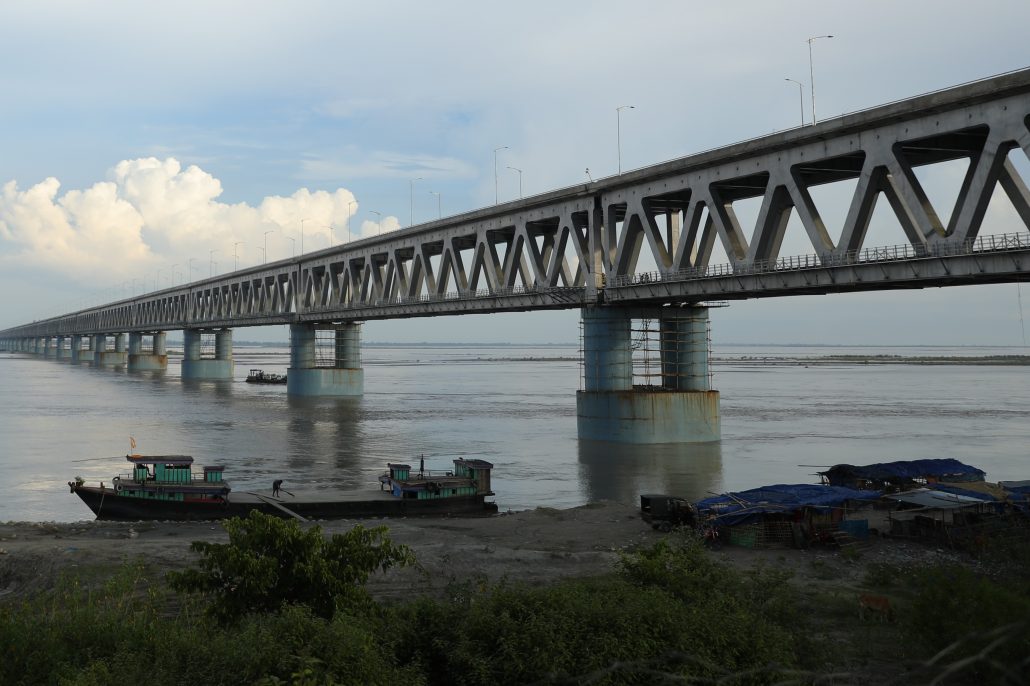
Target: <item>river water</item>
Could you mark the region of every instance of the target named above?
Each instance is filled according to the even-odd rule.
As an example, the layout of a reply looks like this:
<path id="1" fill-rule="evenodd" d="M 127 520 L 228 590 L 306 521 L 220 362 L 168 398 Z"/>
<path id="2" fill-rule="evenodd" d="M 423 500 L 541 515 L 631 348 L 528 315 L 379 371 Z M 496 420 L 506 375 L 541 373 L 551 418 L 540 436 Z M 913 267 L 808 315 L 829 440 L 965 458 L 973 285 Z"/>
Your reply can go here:
<path id="1" fill-rule="evenodd" d="M 287 349 L 235 346 L 236 378 L 231 382 L 189 382 L 180 380 L 178 358 L 171 358 L 167 372 L 130 373 L 0 352 L 0 463 L 4 484 L 0 520 L 74 521 L 93 517 L 65 484 L 76 475 L 95 483 L 126 471 L 130 435 L 142 454 L 191 454 L 199 465 L 223 464 L 234 489 L 269 488 L 273 478 L 284 478 L 284 488 L 373 488 L 386 462 L 426 460 L 427 468 L 448 468 L 454 456 L 478 457 L 494 462 L 494 487 L 499 508 L 568 507 L 603 498 L 636 505 L 640 492 L 664 492 L 691 497 L 776 483 L 813 483 L 818 466 L 930 457 L 953 457 L 986 469 L 989 480 L 1030 479 L 1030 366 L 809 364 L 807 358 L 829 355 L 975 356 L 1020 354 L 1022 349 L 959 348 L 715 347 L 714 386 L 721 391 L 723 440 L 717 444 L 689 446 L 624 446 L 577 440 L 575 391 L 581 386 L 576 347 L 364 347 L 365 395 L 353 400 L 287 398 L 284 386 L 256 386 L 243 382 L 249 368 L 286 373 Z"/>

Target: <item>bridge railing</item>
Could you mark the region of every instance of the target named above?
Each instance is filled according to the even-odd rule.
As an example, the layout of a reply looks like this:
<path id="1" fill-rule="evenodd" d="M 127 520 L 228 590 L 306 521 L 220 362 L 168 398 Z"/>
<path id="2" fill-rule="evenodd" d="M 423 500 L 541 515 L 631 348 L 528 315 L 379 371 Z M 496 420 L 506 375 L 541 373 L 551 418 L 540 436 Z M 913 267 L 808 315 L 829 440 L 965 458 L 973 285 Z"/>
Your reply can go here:
<path id="1" fill-rule="evenodd" d="M 449 291 L 444 293 L 424 294 L 413 296 L 383 297 L 371 300 L 366 303 L 356 304 L 346 308 L 353 310 L 394 306 L 414 305 L 463 300 L 487 299 L 546 294 L 556 296 L 560 299 L 563 294 L 582 292 L 582 287 L 540 286 L 532 285 L 490 290 L 484 289 L 461 291 Z M 337 310 L 341 307 L 337 304 L 332 304 L 320 307 L 309 306 L 304 309 L 305 313 L 333 310 Z"/>
<path id="2" fill-rule="evenodd" d="M 842 267 L 851 265 L 946 257 L 1030 249 L 1030 232 L 988 235 L 957 243 L 939 243 L 928 246 L 914 246 L 907 244 L 869 248 L 841 253 L 810 254 L 780 258 L 776 260 L 757 260 L 748 264 L 736 264 L 728 263 L 666 271 L 644 272 L 614 277 L 609 285 L 613 287 L 623 287 L 665 281 L 687 281 L 732 276 L 740 276 L 787 271 L 798 271 Z"/>

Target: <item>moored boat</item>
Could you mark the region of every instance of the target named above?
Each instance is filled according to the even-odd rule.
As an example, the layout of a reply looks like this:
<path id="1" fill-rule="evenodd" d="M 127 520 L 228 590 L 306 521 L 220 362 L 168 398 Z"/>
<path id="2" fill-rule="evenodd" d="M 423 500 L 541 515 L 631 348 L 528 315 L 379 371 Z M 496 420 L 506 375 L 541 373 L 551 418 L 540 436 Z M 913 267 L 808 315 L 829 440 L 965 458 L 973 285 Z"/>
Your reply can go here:
<path id="1" fill-rule="evenodd" d="M 252 509 L 276 516 L 312 519 L 412 516 L 484 515 L 496 512 L 496 504 L 484 499 L 492 495 L 490 475 L 493 465 L 483 460 L 459 458 L 453 460 L 454 470 L 426 471 L 422 465 L 415 474 L 407 464 L 388 464 L 388 471 L 379 477 L 380 490 L 356 491 L 333 490 L 301 491 L 234 491 L 224 479 L 222 466 L 205 467 L 199 472 L 194 472 L 193 457 L 181 455 L 154 456 L 126 455 L 133 468 L 129 474 L 116 476 L 109 485 L 88 486 L 79 478 L 67 484 L 100 520 L 210 520 L 247 515 Z"/>
<path id="2" fill-rule="evenodd" d="M 287 384 L 287 374 L 267 373 L 260 369 L 250 369 L 246 380 L 247 383 L 266 384 Z"/>

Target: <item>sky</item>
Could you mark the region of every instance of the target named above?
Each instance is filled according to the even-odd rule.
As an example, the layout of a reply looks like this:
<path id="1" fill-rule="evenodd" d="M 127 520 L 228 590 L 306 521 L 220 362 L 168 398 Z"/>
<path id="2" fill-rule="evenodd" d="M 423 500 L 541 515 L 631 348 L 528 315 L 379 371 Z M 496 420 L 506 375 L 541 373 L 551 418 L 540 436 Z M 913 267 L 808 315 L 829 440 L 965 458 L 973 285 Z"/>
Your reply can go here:
<path id="1" fill-rule="evenodd" d="M 984 0 L 975 6 L 950 0 L 820 2 L 745 0 L 717 3 L 657 0 L 649 2 L 356 2 L 301 0 L 272 3 L 216 1 L 167 3 L 4 0 L 0 13 L 0 329 L 131 295 L 428 220 L 518 198 L 556 188 L 616 173 L 618 126 L 623 170 L 645 166 L 811 121 L 808 37 L 833 34 L 813 43 L 812 65 L 819 119 L 1030 66 L 1030 4 L 1023 0 Z M 718 343 L 793 343 L 844 345 L 1025 345 L 1023 317 L 1030 317 L 1030 287 L 994 286 L 748 300 L 712 312 L 712 337 Z M 579 338 L 578 314 L 575 310 L 368 322 L 362 331 L 365 341 L 571 343 Z M 1025 231 L 1002 195 L 993 201 L 982 233 Z M 868 246 L 904 243 L 896 221 L 875 216 Z M 953 193 L 962 169 L 947 166 L 929 173 L 930 195 Z M 285 327 L 239 330 L 237 340 L 287 340 Z M 797 227 L 789 227 L 781 255 L 812 253 Z M 1013 160 L 1030 180 L 1026 156 Z"/>

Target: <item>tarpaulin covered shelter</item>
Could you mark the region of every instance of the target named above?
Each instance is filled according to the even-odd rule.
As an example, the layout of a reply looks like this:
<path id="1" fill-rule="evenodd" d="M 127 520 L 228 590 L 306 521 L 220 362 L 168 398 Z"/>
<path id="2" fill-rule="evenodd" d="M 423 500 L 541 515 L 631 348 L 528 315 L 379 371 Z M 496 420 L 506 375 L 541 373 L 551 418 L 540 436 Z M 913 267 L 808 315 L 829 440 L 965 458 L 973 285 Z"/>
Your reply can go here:
<path id="1" fill-rule="evenodd" d="M 743 491 L 719 495 L 699 501 L 695 505 L 701 518 L 708 518 L 710 523 L 717 526 L 733 526 L 757 520 L 768 514 L 791 514 L 807 508 L 818 509 L 828 509 L 842 506 L 847 500 L 874 500 L 880 497 L 880 492 L 814 484 L 779 484 Z"/>
<path id="2" fill-rule="evenodd" d="M 950 458 L 897 461 L 860 466 L 845 464 L 836 465 L 825 471 L 819 473 L 828 485 L 862 489 L 867 488 L 879 489 L 887 487 L 905 488 L 940 481 L 953 483 L 984 481 L 985 471 Z"/>

